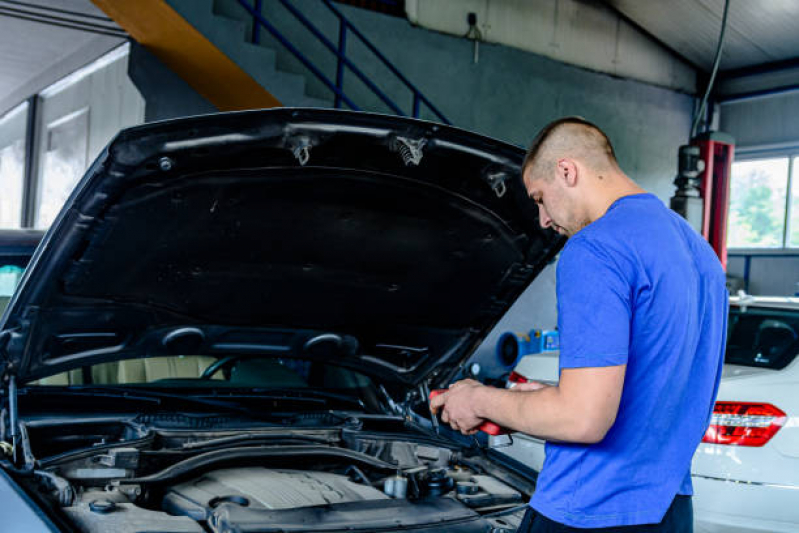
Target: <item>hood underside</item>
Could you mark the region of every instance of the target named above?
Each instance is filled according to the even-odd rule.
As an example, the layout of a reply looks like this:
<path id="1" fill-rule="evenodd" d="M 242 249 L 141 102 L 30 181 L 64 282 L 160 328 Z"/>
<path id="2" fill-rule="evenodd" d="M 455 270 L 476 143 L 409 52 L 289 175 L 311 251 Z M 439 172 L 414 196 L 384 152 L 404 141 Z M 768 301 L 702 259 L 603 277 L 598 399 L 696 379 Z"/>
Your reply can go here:
<path id="1" fill-rule="evenodd" d="M 537 211 L 525 193 L 518 172 L 525 152 L 519 148 L 450 127 L 394 117 L 336 111 L 281 109 L 197 117 L 147 125 L 122 131 L 88 171 L 41 244 L 3 320 L 0 342 L 5 369 L 24 381 L 91 364 L 130 357 L 173 354 L 270 355 L 334 358 L 344 365 L 413 385 L 434 370 L 458 363 L 468 355 L 563 244 L 559 236 L 538 226 Z"/>

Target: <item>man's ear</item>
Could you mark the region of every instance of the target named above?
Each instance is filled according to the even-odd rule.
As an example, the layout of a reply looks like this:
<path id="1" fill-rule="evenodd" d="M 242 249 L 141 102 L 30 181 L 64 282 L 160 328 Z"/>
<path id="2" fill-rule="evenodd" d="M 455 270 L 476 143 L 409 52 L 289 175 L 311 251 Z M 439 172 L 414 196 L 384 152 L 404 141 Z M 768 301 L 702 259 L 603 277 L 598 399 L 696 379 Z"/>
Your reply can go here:
<path id="1" fill-rule="evenodd" d="M 566 187 L 572 187 L 576 186 L 578 179 L 578 168 L 574 161 L 570 159 L 564 158 L 557 161 L 557 172 L 559 177 L 564 180 Z"/>

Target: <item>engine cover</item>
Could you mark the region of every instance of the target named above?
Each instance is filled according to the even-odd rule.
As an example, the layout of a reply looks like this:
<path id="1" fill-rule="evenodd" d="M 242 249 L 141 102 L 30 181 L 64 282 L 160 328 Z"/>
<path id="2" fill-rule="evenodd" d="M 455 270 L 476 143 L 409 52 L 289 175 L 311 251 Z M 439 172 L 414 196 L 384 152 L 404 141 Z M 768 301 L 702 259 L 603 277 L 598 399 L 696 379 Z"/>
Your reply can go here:
<path id="1" fill-rule="evenodd" d="M 194 480 L 171 487 L 163 499 L 163 509 L 171 514 L 188 516 L 198 520 L 205 520 L 215 508 L 224 503 L 251 509 L 278 510 L 373 500 L 388 500 L 387 496 L 375 488 L 352 482 L 345 476 L 324 472 L 267 469 L 259 467 L 246 467 L 212 471 Z"/>

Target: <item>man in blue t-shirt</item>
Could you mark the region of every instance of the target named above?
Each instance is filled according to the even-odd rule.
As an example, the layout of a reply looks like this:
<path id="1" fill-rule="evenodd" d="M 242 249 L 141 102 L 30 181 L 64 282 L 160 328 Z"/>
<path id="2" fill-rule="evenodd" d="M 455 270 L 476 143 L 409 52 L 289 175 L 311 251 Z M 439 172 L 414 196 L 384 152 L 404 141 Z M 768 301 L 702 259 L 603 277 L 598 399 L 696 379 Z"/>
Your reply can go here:
<path id="1" fill-rule="evenodd" d="M 724 273 L 711 247 L 682 219 L 655 197 L 647 193 L 621 171 L 607 136 L 596 126 L 577 117 L 554 121 L 538 134 L 523 164 L 522 175 L 528 195 L 538 204 L 539 223 L 569 237 L 557 266 L 558 325 L 561 339 L 560 380 L 556 387 L 530 383 L 508 390 L 487 387 L 469 379 L 456 383 L 430 403 L 433 411 L 441 411 L 441 420 L 468 435 L 486 420 L 547 440 L 546 459 L 521 530 L 539 533 L 569 530 L 692 532 L 690 463 L 711 416 L 723 365 L 728 304 Z"/>

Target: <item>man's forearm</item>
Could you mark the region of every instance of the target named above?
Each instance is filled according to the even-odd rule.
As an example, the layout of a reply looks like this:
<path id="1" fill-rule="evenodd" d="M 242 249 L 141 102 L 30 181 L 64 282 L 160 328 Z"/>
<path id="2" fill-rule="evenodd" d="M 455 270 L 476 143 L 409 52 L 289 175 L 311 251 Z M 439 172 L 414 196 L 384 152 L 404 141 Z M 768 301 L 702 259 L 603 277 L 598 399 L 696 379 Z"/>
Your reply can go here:
<path id="1" fill-rule="evenodd" d="M 535 436 L 546 440 L 582 443 L 599 442 L 604 436 L 604 432 L 592 424 L 586 412 L 578 406 L 571 404 L 557 385 L 533 391 L 518 392 L 490 387 L 483 387 L 476 391 L 475 403 L 477 415 L 513 430 Z"/>

